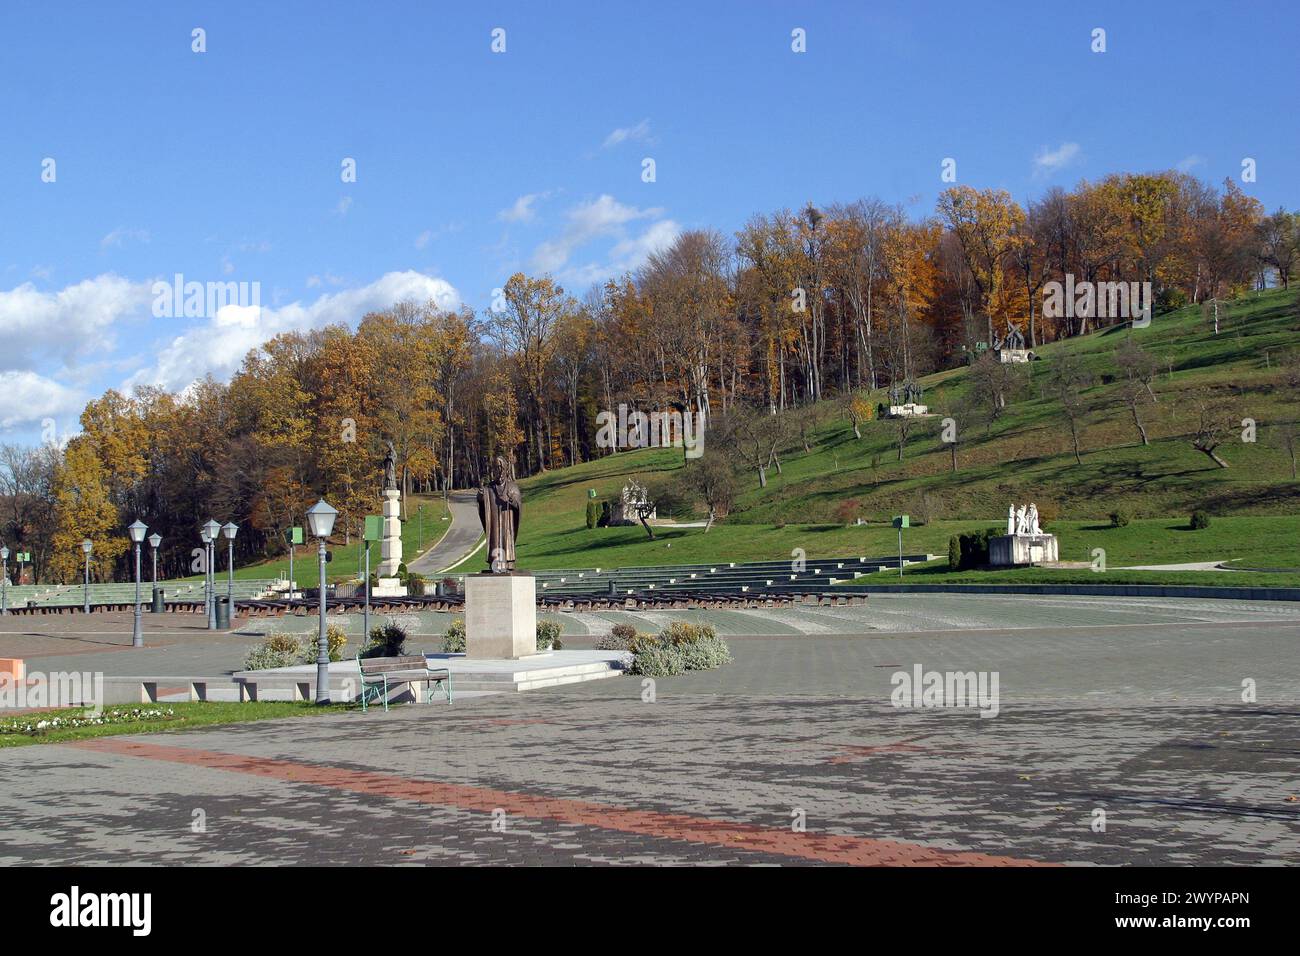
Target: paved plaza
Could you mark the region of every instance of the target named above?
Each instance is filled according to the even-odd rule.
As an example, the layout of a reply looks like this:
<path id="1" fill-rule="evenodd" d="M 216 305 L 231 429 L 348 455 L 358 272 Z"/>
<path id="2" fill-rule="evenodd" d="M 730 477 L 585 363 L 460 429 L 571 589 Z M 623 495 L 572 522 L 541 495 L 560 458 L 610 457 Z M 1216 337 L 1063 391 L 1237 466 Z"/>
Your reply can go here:
<path id="1" fill-rule="evenodd" d="M 0 863 L 622 864 L 1137 864 L 1182 865 L 1282 863 L 1300 860 L 1300 607 L 1282 603 L 932 595 L 874 595 L 865 607 L 705 613 L 727 635 L 736 661 L 719 669 L 646 683 L 636 677 L 418 706 L 0 750 Z M 138 673 L 145 662 L 172 670 L 230 673 L 256 634 L 209 636 L 196 620 L 151 620 L 147 650 L 129 651 L 129 628 L 99 616 L 8 619 L 0 630 L 0 656 L 27 656 L 29 669 L 91 666 L 112 673 Z M 995 718 L 961 707 L 894 708 L 891 676 L 918 666 L 926 670 L 996 672 L 1001 705 Z M 616 615 L 567 617 L 568 647 L 587 647 Z M 442 620 L 431 615 L 411 644 L 436 651 Z M 1243 681 L 1254 681 L 1254 700 L 1242 701 Z M 311 619 L 271 622 L 307 630 Z"/>

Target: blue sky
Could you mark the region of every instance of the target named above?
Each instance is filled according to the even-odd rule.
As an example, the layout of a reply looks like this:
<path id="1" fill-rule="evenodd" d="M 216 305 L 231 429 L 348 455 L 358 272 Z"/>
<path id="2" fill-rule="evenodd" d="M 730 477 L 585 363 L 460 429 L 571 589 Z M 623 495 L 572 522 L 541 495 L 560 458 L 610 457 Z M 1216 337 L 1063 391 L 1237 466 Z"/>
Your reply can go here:
<path id="1" fill-rule="evenodd" d="M 940 162 L 952 156 L 961 184 L 1009 189 L 1023 203 L 1047 187 L 1114 171 L 1183 168 L 1212 181 L 1240 175 L 1243 157 L 1256 159 L 1258 179 L 1242 186 L 1269 208 L 1300 206 L 1300 126 L 1297 122 L 1299 12 L 1292 4 L 1124 3 L 622 3 L 92 2 L 3 5 L 0 14 L 0 441 L 35 441 L 50 418 L 60 440 L 75 430 L 80 406 L 105 389 L 147 382 L 178 388 L 206 372 L 227 378 L 246 350 L 279 331 L 359 318 L 363 312 L 411 296 L 484 309 L 512 271 L 552 272 L 574 293 L 637 264 L 683 229 L 710 226 L 732 234 L 756 211 L 876 195 L 926 216 L 941 189 Z M 152 282 L 181 273 L 188 282 L 259 282 L 261 307 L 190 318 L 154 317 Z M 356 183 L 340 181 L 344 158 L 356 160 Z M 505 29 L 506 52 L 491 52 L 493 28 Z M 1097 26 L 1106 30 L 1106 53 L 1089 49 Z M 194 28 L 206 30 L 206 53 L 192 52 Z M 806 30 L 806 53 L 790 49 L 795 28 Z M 646 156 L 656 163 L 656 182 L 641 181 Z M 41 181 L 46 158 L 54 160 L 54 182 Z"/>

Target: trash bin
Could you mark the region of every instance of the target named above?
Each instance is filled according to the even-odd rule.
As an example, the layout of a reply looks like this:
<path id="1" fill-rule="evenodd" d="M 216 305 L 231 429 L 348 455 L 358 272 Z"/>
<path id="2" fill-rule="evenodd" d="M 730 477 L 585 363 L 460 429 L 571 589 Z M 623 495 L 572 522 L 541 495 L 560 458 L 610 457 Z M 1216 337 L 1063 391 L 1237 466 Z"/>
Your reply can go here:
<path id="1" fill-rule="evenodd" d="M 229 599 L 225 596 L 219 596 L 216 601 L 215 610 L 215 621 L 217 630 L 230 630 L 230 606 Z"/>
<path id="2" fill-rule="evenodd" d="M 165 594 L 163 588 L 155 586 L 152 590 L 152 604 L 151 609 L 152 613 L 163 613 L 164 609 L 164 600 Z"/>

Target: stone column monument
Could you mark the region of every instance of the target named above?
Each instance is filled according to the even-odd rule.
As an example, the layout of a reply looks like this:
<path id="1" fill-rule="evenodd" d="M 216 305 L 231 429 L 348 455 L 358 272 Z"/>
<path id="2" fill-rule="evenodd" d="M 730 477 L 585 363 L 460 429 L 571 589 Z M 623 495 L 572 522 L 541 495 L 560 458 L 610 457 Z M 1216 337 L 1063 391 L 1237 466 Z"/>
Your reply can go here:
<path id="1" fill-rule="evenodd" d="M 383 492 L 384 501 L 382 505 L 383 525 L 381 544 L 380 562 L 377 570 L 378 586 L 372 590 L 372 596 L 385 597 L 407 596 L 407 589 L 396 576 L 403 555 L 401 537 L 400 503 L 401 495 L 396 478 L 396 453 L 393 444 L 389 440 L 385 460 L 385 486 Z"/>
<path id="2" fill-rule="evenodd" d="M 486 539 L 487 569 L 465 577 L 465 610 L 466 650 L 468 658 L 513 659 L 536 654 L 536 587 L 534 575 L 515 569 L 515 547 L 521 520 L 522 496 L 509 462 L 499 455 L 494 462 L 490 482 L 478 492 L 478 508 Z"/>

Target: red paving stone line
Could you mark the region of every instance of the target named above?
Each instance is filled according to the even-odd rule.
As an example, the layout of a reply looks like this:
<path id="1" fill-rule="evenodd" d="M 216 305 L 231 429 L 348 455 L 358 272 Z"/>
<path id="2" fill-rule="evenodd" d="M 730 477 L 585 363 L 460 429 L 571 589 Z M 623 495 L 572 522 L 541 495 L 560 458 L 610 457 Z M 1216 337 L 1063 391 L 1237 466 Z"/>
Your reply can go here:
<path id="1" fill-rule="evenodd" d="M 937 849 L 910 843 L 845 835 L 820 835 L 708 818 L 635 809 L 566 798 L 545 797 L 481 787 L 418 780 L 387 774 L 300 763 L 284 760 L 106 738 L 68 743 L 64 745 L 92 751 L 225 770 L 283 781 L 489 813 L 498 808 L 510 814 L 622 832 L 844 865 L 877 866 L 1043 866 L 1055 864 L 983 853 Z"/>

